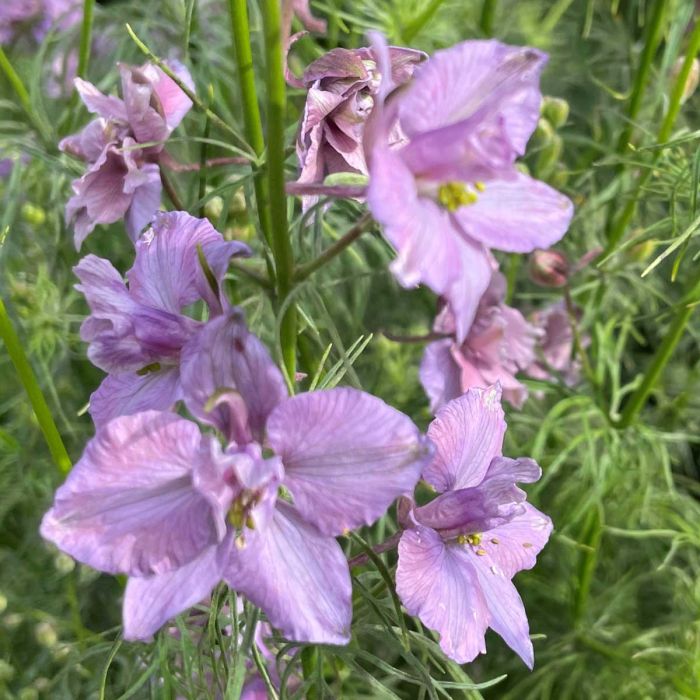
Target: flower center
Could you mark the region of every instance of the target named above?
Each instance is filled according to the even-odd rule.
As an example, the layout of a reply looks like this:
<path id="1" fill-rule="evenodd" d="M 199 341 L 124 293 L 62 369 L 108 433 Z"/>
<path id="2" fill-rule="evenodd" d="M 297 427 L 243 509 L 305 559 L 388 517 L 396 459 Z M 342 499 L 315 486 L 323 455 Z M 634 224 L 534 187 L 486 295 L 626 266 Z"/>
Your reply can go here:
<path id="1" fill-rule="evenodd" d="M 466 184 L 461 182 L 451 181 L 439 185 L 437 192 L 437 198 L 439 203 L 450 212 L 454 212 L 461 207 L 473 204 L 478 200 L 478 193 L 484 192 L 485 188 L 484 183 L 479 181 L 475 182 L 472 189 Z"/>
<path id="2" fill-rule="evenodd" d="M 242 531 L 244 527 L 251 530 L 255 530 L 255 522 L 252 516 L 252 510 L 257 506 L 261 499 L 261 493 L 250 490 L 244 490 L 239 495 L 232 503 L 228 513 L 228 522 L 238 531 Z"/>

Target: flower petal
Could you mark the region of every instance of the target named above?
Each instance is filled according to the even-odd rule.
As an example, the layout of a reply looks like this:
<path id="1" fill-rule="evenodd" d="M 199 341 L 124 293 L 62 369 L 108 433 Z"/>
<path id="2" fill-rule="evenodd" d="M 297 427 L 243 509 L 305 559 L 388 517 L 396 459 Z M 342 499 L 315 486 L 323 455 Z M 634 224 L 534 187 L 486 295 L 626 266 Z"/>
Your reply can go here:
<path id="1" fill-rule="evenodd" d="M 123 415 L 130 415 L 148 410 L 157 410 L 166 411 L 172 408 L 174 403 L 182 398 L 179 369 L 175 367 L 167 367 L 160 370 L 139 374 L 135 372 L 111 374 L 106 377 L 90 398 L 90 413 L 97 428 L 102 427 L 113 418 Z"/>
<path id="2" fill-rule="evenodd" d="M 573 204 L 569 199 L 547 185 L 518 172 L 513 179 L 489 181 L 475 203 L 458 209 L 454 214 L 465 233 L 489 247 L 510 252 L 529 252 L 537 248 L 547 248 L 560 240 L 567 230 L 573 215 Z"/>
<path id="3" fill-rule="evenodd" d="M 207 499 L 193 488 L 192 474 L 202 463 L 213 460 L 209 438 L 202 438 L 197 425 L 173 414 L 151 411 L 129 416 L 122 416 L 108 423 L 87 445 L 84 453 L 56 494 L 54 505 L 43 518 L 41 535 L 75 558 L 101 571 L 141 576 L 170 571 L 191 561 L 205 548 L 217 541 L 217 524 Z"/>
<path id="4" fill-rule="evenodd" d="M 440 646 L 445 654 L 459 663 L 471 662 L 479 653 L 485 653 L 485 632 L 489 622 L 486 603 L 470 558 L 477 558 L 474 553 L 460 546 L 447 546 L 433 529 L 421 526 L 404 532 L 399 543 L 398 551 L 399 557 L 396 574 L 396 591 L 408 613 L 417 616 L 426 626 L 440 633 Z"/>
<path id="5" fill-rule="evenodd" d="M 282 459 L 286 474 L 284 483 L 293 496 L 295 505 L 306 519 L 326 535 L 338 535 L 349 529 L 370 524 L 380 517 L 398 496 L 412 492 L 429 453 L 424 440 L 411 420 L 376 397 L 354 389 L 340 388 L 301 394 L 282 402 L 271 414 L 267 424 L 268 443 Z"/>
<path id="6" fill-rule="evenodd" d="M 92 84 L 80 78 L 75 78 L 74 81 L 75 86 L 83 102 L 89 111 L 96 114 L 105 119 L 118 120 L 116 121 L 127 122 L 127 114 L 125 105 L 123 101 L 117 97 L 113 96 L 106 96 Z"/>
<path id="7" fill-rule="evenodd" d="M 427 344 L 422 358 L 419 370 L 419 375 L 421 383 L 430 400 L 430 408 L 433 413 L 450 401 L 460 396 L 462 392 L 459 367 L 454 361 L 451 350 L 453 342 L 450 338 Z"/>
<path id="8" fill-rule="evenodd" d="M 136 257 L 133 268 L 127 273 L 132 297 L 137 301 L 156 308 L 179 314 L 184 307 L 202 298 L 218 305 L 218 300 L 212 300 L 213 293 L 200 264 L 198 253 L 200 247 L 217 282 L 221 284 L 232 256 L 249 254 L 250 250 L 245 244 L 238 242 L 226 242 L 207 220 L 195 218 L 184 212 L 161 212 L 156 215 L 151 229 L 136 245 Z"/>
<path id="9" fill-rule="evenodd" d="M 226 314 L 210 320 L 183 348 L 181 356 L 181 375 L 186 404 L 195 416 L 214 425 L 230 438 L 239 443 L 249 442 L 251 438 L 261 441 L 268 416 L 275 406 L 287 397 L 287 388 L 281 373 L 272 360 L 267 349 L 257 337 L 248 331 L 240 309 L 233 309 Z M 232 400 L 217 401 L 217 396 L 225 400 L 228 395 Z"/>
<path id="10" fill-rule="evenodd" d="M 459 398 L 450 402 L 440 410 L 428 429 L 428 436 L 437 448 L 432 461 L 424 471 L 423 477 L 439 491 L 462 489 L 479 485 L 486 474 L 492 459 L 501 454 L 506 425 L 500 402 L 500 390 L 497 386 L 486 389 L 472 389 Z"/>
<path id="11" fill-rule="evenodd" d="M 178 85 L 159 68 L 155 68 L 158 74 L 158 79 L 153 83 L 155 93 L 160 103 L 160 106 L 168 127 L 170 131 L 174 130 L 180 123 L 192 106 L 192 102 Z M 194 93 L 195 86 L 188 68 L 178 61 L 170 59 L 167 63 L 175 75 Z"/>
<path id="12" fill-rule="evenodd" d="M 185 611 L 205 599 L 222 578 L 222 552 L 228 543 L 208 547 L 196 558 L 187 564 L 167 573 L 145 577 L 129 577 L 124 596 L 123 611 L 124 638 L 129 641 L 137 640 L 148 641 L 157 630 L 173 617 Z"/>
<path id="13" fill-rule="evenodd" d="M 224 575 L 226 581 L 264 611 L 272 625 L 280 630 L 284 636 L 294 641 L 331 644 L 346 644 L 350 638 L 351 608 L 351 585 L 348 566 L 340 546 L 333 538 L 324 536 L 304 520 L 292 506 L 279 501 L 273 517 L 266 528 L 247 534 L 244 548 L 232 550 L 229 565 Z"/>

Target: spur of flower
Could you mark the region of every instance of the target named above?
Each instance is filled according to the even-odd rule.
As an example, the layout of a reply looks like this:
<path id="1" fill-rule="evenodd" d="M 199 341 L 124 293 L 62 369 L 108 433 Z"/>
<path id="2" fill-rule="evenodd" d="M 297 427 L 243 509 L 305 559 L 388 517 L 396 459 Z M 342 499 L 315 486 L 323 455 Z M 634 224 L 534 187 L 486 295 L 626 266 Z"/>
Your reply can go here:
<path id="1" fill-rule="evenodd" d="M 500 403 L 500 388 L 493 386 L 486 389 L 472 389 L 439 410 L 427 433 L 435 447 L 435 457 L 424 470 L 423 477 L 440 495 L 424 506 L 413 506 L 404 519 L 408 523 L 399 543 L 396 590 L 407 611 L 440 634 L 440 646 L 447 655 L 460 663 L 468 662 L 486 651 L 484 636 L 488 627 L 496 631 L 531 669 L 535 661 L 523 603 L 511 580 L 517 572 L 533 567 L 552 530 L 551 520 L 526 502 L 526 495 L 515 483 L 534 482 L 540 477 L 540 467 L 528 458 L 510 459 L 502 456 L 502 445 L 506 427 Z"/>
<path id="2" fill-rule="evenodd" d="M 157 66 L 147 63 L 139 68 L 119 64 L 123 99 L 103 94 L 92 84 L 79 78 L 75 78 L 75 86 L 87 109 L 98 116 L 80 132 L 61 140 L 59 148 L 87 163 L 89 170 L 72 184 L 74 194 L 66 204 L 66 221 L 73 224 L 75 245 L 77 249 L 97 224 L 109 224 L 124 218 L 129 236 L 135 241 L 160 206 L 161 186 L 158 158 L 167 139 L 192 106 L 192 102 L 176 83 Z M 178 62 L 171 62 L 171 69 L 191 91 L 194 87 L 188 70 Z"/>
<path id="3" fill-rule="evenodd" d="M 430 453 L 427 442 L 409 418 L 369 394 L 346 387 L 288 397 L 281 373 L 272 362 L 263 344 L 247 328 L 239 310 L 234 309 L 209 321 L 183 359 L 182 377 L 186 403 L 192 412 L 220 428 L 224 441 L 202 432 L 197 424 L 170 412 L 148 411 L 116 418 L 100 427 L 63 486 L 58 489 L 54 504 L 42 521 L 42 535 L 76 559 L 101 571 L 129 575 L 124 602 L 124 634 L 127 639 L 147 639 L 170 618 L 204 599 L 222 579 L 265 612 L 270 623 L 287 637 L 299 641 L 338 644 L 349 642 L 351 617 L 351 584 L 348 565 L 335 537 L 378 519 L 397 496 L 411 492 Z"/>
<path id="4" fill-rule="evenodd" d="M 547 185 L 519 172 L 514 161 L 522 155 L 539 118 L 541 96 L 538 80 L 547 56 L 534 48 L 509 46 L 494 40 L 467 41 L 438 52 L 415 69 L 412 81 L 397 90 L 391 78 L 390 58 L 382 37 L 375 36 L 373 45 L 383 84 L 377 92 L 371 120 L 365 131 L 365 146 L 370 178 L 366 198 L 373 216 L 383 225 L 385 234 L 398 253 L 391 270 L 407 288 L 422 283 L 447 300 L 454 314 L 457 341 L 462 343 L 476 314 L 478 303 L 491 279 L 490 249 L 520 253 L 548 247 L 565 234 L 574 211 L 570 200 Z M 392 143 L 391 134 L 398 123 L 406 141 L 398 147 Z"/>
<path id="5" fill-rule="evenodd" d="M 455 318 L 450 306 L 446 304 L 435 321 L 434 331 L 452 336 L 429 344 L 425 350 L 419 372 L 420 380 L 431 402 L 431 409 L 435 411 L 449 401 L 458 397 L 470 388 L 485 387 L 499 382 L 505 399 L 519 409 L 528 397 L 527 387 L 518 380 L 516 375 L 520 372 L 528 372 L 536 360 L 535 349 L 544 332 L 527 321 L 517 309 L 505 304 L 506 280 L 498 270 L 494 270 L 488 288 L 479 301 L 475 317 L 466 337 L 461 343 L 455 340 Z"/>
<path id="6" fill-rule="evenodd" d="M 228 306 L 220 288 L 231 257 L 250 254 L 250 248 L 238 241 L 226 242 L 206 219 L 197 219 L 184 212 L 157 213 L 151 228 L 137 241 L 134 265 L 127 273 L 128 285 L 108 260 L 92 255 L 85 256 L 74 270 L 80 281 L 76 288 L 84 294 L 91 311 L 81 326 L 81 338 L 88 343 L 88 359 L 109 374 L 90 398 L 90 413 L 98 426 L 117 416 L 152 409 L 168 410 L 182 395 L 180 372 L 180 357 L 183 348 L 204 325 L 184 314 L 183 309 L 199 301 L 204 302 L 211 317 L 222 313 Z"/>

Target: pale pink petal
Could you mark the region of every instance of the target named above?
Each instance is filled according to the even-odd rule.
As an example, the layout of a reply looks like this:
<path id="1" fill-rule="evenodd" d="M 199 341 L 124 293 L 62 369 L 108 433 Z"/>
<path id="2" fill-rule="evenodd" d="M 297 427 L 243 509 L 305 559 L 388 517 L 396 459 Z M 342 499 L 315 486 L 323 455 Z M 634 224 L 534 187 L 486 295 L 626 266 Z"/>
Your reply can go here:
<path id="1" fill-rule="evenodd" d="M 80 78 L 75 78 L 74 83 L 77 90 L 83 102 L 90 112 L 94 113 L 107 120 L 116 120 L 124 122 L 128 122 L 126 108 L 124 102 L 116 96 L 106 96 L 101 92 L 92 84 Z"/>
<path id="2" fill-rule="evenodd" d="M 500 402 L 500 389 L 496 387 L 485 389 L 472 389 L 459 398 L 450 402 L 440 410 L 428 429 L 428 436 L 437 448 L 433 460 L 424 470 L 423 477 L 439 491 L 462 489 L 479 485 L 486 474 L 493 458 L 501 454 L 506 425 Z"/>
<path id="3" fill-rule="evenodd" d="M 463 392 L 461 384 L 460 370 L 453 358 L 451 350 L 453 342 L 450 338 L 428 344 L 425 349 L 419 370 L 420 381 L 430 401 L 430 408 L 433 413 L 448 402 L 460 396 Z"/>
<path id="4" fill-rule="evenodd" d="M 192 106 L 192 102 L 177 84 L 161 70 L 157 68 L 158 74 L 158 80 L 154 82 L 154 90 L 159 101 L 162 112 L 165 117 L 166 123 L 170 131 L 174 130 L 180 123 Z M 183 64 L 175 60 L 171 60 L 167 62 L 177 77 L 194 93 L 195 87 L 190 72 Z"/>

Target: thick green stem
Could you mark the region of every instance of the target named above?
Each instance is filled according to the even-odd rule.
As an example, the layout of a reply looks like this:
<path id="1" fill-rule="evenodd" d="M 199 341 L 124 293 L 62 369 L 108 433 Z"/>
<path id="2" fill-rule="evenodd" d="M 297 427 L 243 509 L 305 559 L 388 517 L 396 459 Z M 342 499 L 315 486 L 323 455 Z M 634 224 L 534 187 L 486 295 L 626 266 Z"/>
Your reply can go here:
<path id="1" fill-rule="evenodd" d="M 482 10 L 479 23 L 481 30 L 485 36 L 492 36 L 497 3 L 497 0 L 483 0 Z"/>
<path id="2" fill-rule="evenodd" d="M 27 394 L 54 461 L 62 473 L 67 473 L 71 467 L 71 461 L 54 421 L 50 410 L 7 311 L 4 302 L 0 298 L 0 336 L 5 344 L 8 353 L 20 380 Z"/>
<path id="3" fill-rule="evenodd" d="M 283 49 L 281 41 L 281 16 L 279 0 L 262 0 L 261 4 L 263 16 L 266 63 L 266 79 L 268 100 L 267 109 L 267 172 L 271 225 L 271 242 L 275 265 L 277 295 L 279 303 L 283 304 L 293 286 L 294 260 L 288 229 L 284 168 L 285 156 L 285 142 L 284 138 L 286 103 L 286 87 L 283 69 Z M 296 369 L 296 306 L 291 302 L 284 313 L 280 327 L 280 336 L 282 357 L 289 380 L 293 383 Z"/>
<path id="4" fill-rule="evenodd" d="M 645 404 L 659 377 L 683 336 L 685 328 L 698 302 L 683 306 L 674 319 L 643 378 L 642 382 L 626 403 L 618 425 L 622 428 L 629 426 L 634 420 Z"/>
<path id="5" fill-rule="evenodd" d="M 86 76 L 90 53 L 91 45 L 93 20 L 95 0 L 84 0 L 83 7 L 83 15 L 80 38 L 79 57 L 77 71 L 79 77 L 85 78 Z"/>
<path id="6" fill-rule="evenodd" d="M 668 110 L 657 134 L 657 142 L 661 144 L 669 140 L 677 117 L 681 107 L 683 94 L 694 60 L 700 49 L 700 19 L 696 19 L 695 25 L 689 39 L 687 49 L 681 69 L 673 85 L 670 96 Z M 622 213 L 615 222 L 610 231 L 608 238 L 608 245 L 602 255 L 606 256 L 613 251 L 623 236 L 635 213 L 640 192 L 651 177 L 654 165 L 660 156 L 660 150 L 654 154 L 647 167 L 638 179 L 633 193 Z"/>
<path id="7" fill-rule="evenodd" d="M 239 86 L 242 102 L 246 138 L 258 157 L 262 156 L 265 149 L 264 134 L 255 84 L 255 79 L 247 4 L 247 0 L 228 0 L 232 39 L 234 46 Z M 267 184 L 263 170 L 256 174 L 254 181 L 255 194 L 261 229 L 267 243 L 271 242 L 272 230 L 270 218 Z"/>

